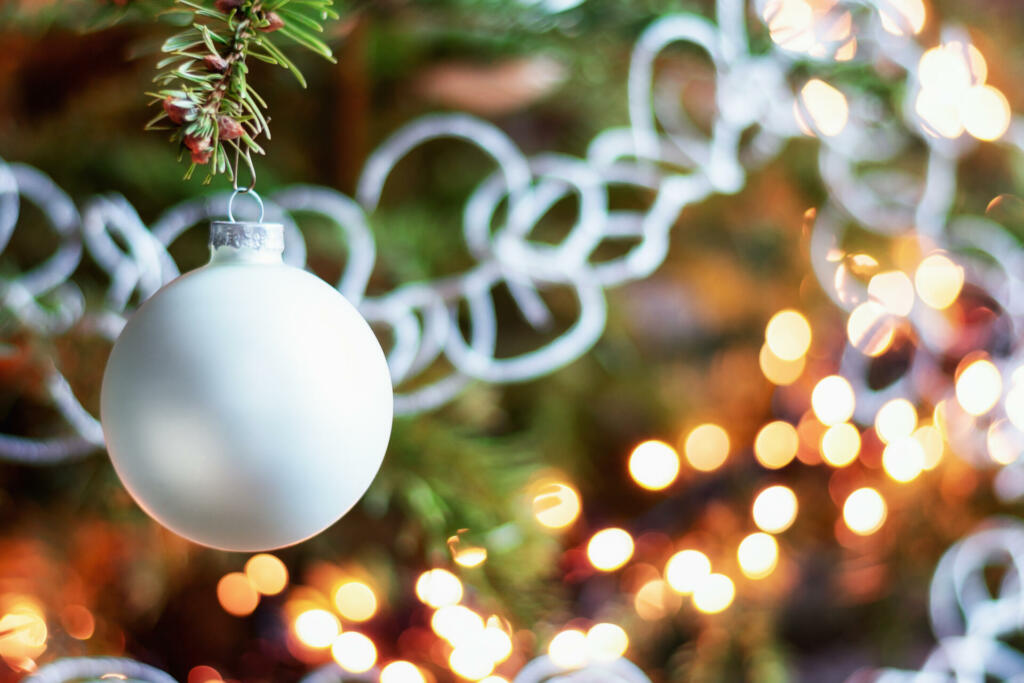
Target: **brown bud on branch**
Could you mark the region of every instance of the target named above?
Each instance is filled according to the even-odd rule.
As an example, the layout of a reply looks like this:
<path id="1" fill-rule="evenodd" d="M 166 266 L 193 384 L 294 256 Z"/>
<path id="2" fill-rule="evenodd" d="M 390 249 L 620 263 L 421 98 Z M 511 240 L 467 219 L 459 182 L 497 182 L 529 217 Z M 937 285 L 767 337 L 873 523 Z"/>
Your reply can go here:
<path id="1" fill-rule="evenodd" d="M 215 54 L 210 54 L 205 56 L 203 61 L 209 70 L 216 73 L 223 73 L 228 67 L 228 63 L 222 56 Z"/>
<path id="2" fill-rule="evenodd" d="M 218 135 L 221 140 L 233 140 L 239 138 L 244 134 L 244 130 L 241 124 L 237 120 L 225 115 L 218 117 Z"/>
<path id="3" fill-rule="evenodd" d="M 283 27 L 285 24 L 284 20 L 276 13 L 271 11 L 266 13 L 264 18 L 267 22 L 265 25 L 258 27 L 261 32 L 267 33 L 276 31 Z"/>

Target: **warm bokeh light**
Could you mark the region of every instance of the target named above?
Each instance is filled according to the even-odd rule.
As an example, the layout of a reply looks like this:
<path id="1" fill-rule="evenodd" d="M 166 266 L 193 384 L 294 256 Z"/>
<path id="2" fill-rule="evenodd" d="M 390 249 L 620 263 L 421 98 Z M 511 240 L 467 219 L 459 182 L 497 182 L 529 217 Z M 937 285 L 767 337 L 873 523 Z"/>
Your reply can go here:
<path id="1" fill-rule="evenodd" d="M 926 459 L 924 450 L 919 442 L 911 437 L 903 437 L 893 441 L 886 446 L 882 455 L 882 465 L 887 475 L 897 482 L 904 483 L 911 481 L 921 474 L 924 469 Z"/>
<path id="2" fill-rule="evenodd" d="M 453 561 L 460 566 L 468 568 L 478 567 L 486 561 L 488 556 L 487 549 L 482 547 L 469 544 L 462 543 L 458 536 L 451 536 L 448 541 L 449 548 L 452 553 Z"/>
<path id="3" fill-rule="evenodd" d="M 1000 465 L 1007 465 L 1014 462 L 1020 458 L 1022 447 L 1024 447 L 1024 435 L 1006 419 L 1000 419 L 990 425 L 986 435 L 986 445 L 988 453 L 992 461 Z"/>
<path id="4" fill-rule="evenodd" d="M 888 0 L 879 4 L 878 9 L 883 29 L 890 33 L 899 36 L 920 33 L 924 26 L 926 18 L 926 12 L 923 0 Z"/>
<path id="5" fill-rule="evenodd" d="M 461 581 L 452 573 L 444 569 L 437 568 L 427 571 L 420 575 L 416 583 L 415 590 L 418 597 L 423 603 L 435 608 L 457 604 L 463 597 L 463 587 Z"/>
<path id="6" fill-rule="evenodd" d="M 11 604 L 0 618 L 0 652 L 0 656 L 13 661 L 32 659 L 42 654 L 47 648 L 48 629 L 45 618 L 40 607 L 31 599 L 18 599 Z"/>
<path id="7" fill-rule="evenodd" d="M 855 406 L 855 398 L 853 390 L 849 382 L 843 377 L 836 375 L 831 375 L 820 380 L 813 389 L 811 399 L 813 412 L 819 421 L 825 425 L 830 426 L 846 422 L 852 417 Z"/>
<path id="8" fill-rule="evenodd" d="M 752 513 L 755 524 L 763 531 L 770 533 L 779 533 L 789 528 L 795 520 L 798 507 L 797 499 L 791 488 L 781 485 L 775 485 L 762 490 L 755 499 L 752 506 Z"/>
<path id="9" fill-rule="evenodd" d="M 759 354 L 759 366 L 765 378 L 774 384 L 780 386 L 790 385 L 800 377 L 806 365 L 806 360 L 804 356 L 794 361 L 786 361 L 779 358 L 772 352 L 768 345 L 763 344 Z"/>
<path id="10" fill-rule="evenodd" d="M 455 647 L 449 657 L 449 666 L 455 674 L 465 679 L 476 681 L 488 677 L 494 669 L 494 662 L 488 657 L 486 652 L 471 646 Z"/>
<path id="11" fill-rule="evenodd" d="M 418 667 L 407 661 L 400 660 L 389 663 L 381 670 L 379 683 L 426 683 L 426 680 Z"/>
<path id="12" fill-rule="evenodd" d="M 497 617 L 492 616 L 488 620 L 482 633 L 481 644 L 493 662 L 497 664 L 505 661 L 511 656 L 514 646 L 512 639 Z"/>
<path id="13" fill-rule="evenodd" d="M 590 540 L 587 547 L 587 555 L 592 565 L 597 569 L 603 571 L 612 571 L 621 567 L 631 558 L 634 550 L 634 541 L 628 532 L 619 528 L 607 528 L 595 533 Z"/>
<path id="14" fill-rule="evenodd" d="M 569 629 L 560 632 L 552 640 L 548 648 L 548 655 L 554 664 L 563 669 L 576 669 L 581 667 L 586 663 L 587 653 L 587 641 L 586 636 L 581 630 Z"/>
<path id="15" fill-rule="evenodd" d="M 954 303 L 959 295 L 964 283 L 964 270 L 942 252 L 931 254 L 922 260 L 916 269 L 914 281 L 918 297 L 929 307 L 940 310 L 947 308 Z"/>
<path id="16" fill-rule="evenodd" d="M 869 300 L 857 305 L 849 315 L 846 329 L 848 338 L 851 344 L 863 354 L 872 357 L 876 357 L 886 352 L 891 345 L 895 337 L 896 326 L 892 317 L 886 308 L 876 301 Z"/>
<path id="17" fill-rule="evenodd" d="M 66 632 L 73 638 L 80 640 L 87 640 L 92 637 L 95 631 L 95 618 L 90 610 L 81 605 L 72 604 L 64 608 L 61 613 L 61 622 Z"/>
<path id="18" fill-rule="evenodd" d="M 938 466 L 941 461 L 944 454 L 944 440 L 941 431 L 932 425 L 923 425 L 916 430 L 912 436 L 921 446 L 925 457 L 924 470 L 931 470 Z"/>
<path id="19" fill-rule="evenodd" d="M 845 523 L 850 530 L 859 535 L 869 535 L 875 533 L 884 524 L 887 513 L 887 506 L 880 493 L 873 488 L 865 487 L 855 491 L 848 496 L 843 506 L 843 518 Z"/>
<path id="20" fill-rule="evenodd" d="M 663 618 L 670 612 L 678 608 L 679 602 L 678 596 L 665 581 L 658 579 L 652 579 L 641 586 L 634 596 L 634 608 L 638 616 L 647 621 L 653 621 Z"/>
<path id="21" fill-rule="evenodd" d="M 462 643 L 474 638 L 482 633 L 485 628 L 485 624 L 481 616 L 468 608 L 461 605 L 448 605 L 438 609 L 431 618 L 431 627 L 437 635 L 453 644 Z"/>
<path id="22" fill-rule="evenodd" d="M 960 114 L 964 128 L 971 136 L 984 141 L 991 141 L 1002 137 L 1008 129 L 1011 121 L 1012 112 L 1006 96 L 999 90 L 990 85 L 980 85 L 971 88 L 965 95 L 960 105 Z"/>
<path id="23" fill-rule="evenodd" d="M 894 270 L 875 274 L 868 283 L 868 294 L 891 314 L 899 316 L 907 316 L 912 310 L 915 298 L 914 286 L 909 276 L 902 271 Z"/>
<path id="24" fill-rule="evenodd" d="M 256 608 L 259 602 L 259 594 L 247 576 L 241 572 L 232 572 L 222 577 L 218 582 L 216 590 L 218 601 L 226 612 L 235 616 L 245 616 L 251 614 Z"/>
<path id="25" fill-rule="evenodd" d="M 294 632 L 299 641 L 308 647 L 316 649 L 322 649 L 331 646 L 341 631 L 341 626 L 337 617 L 329 611 L 322 609 L 311 609 L 303 612 L 296 617 L 294 624 Z"/>
<path id="26" fill-rule="evenodd" d="M 221 674 L 217 670 L 212 667 L 204 665 L 200 665 L 192 668 L 189 672 L 186 683 L 219 683 L 223 681 Z M 109 677 L 107 675 L 100 677 L 101 680 Z"/>
<path id="27" fill-rule="evenodd" d="M 692 467 L 697 470 L 707 472 L 715 470 L 723 464 L 729 455 L 730 441 L 727 432 L 717 424 L 707 423 L 698 426 L 689 433 L 684 443 L 684 452 L 687 460 Z"/>
<path id="28" fill-rule="evenodd" d="M 533 500 L 533 513 L 538 522 L 547 528 L 558 529 L 565 528 L 573 523 L 579 515 L 581 508 L 579 494 L 570 486 L 563 483 L 552 483 L 541 489 L 535 496 Z"/>
<path id="29" fill-rule="evenodd" d="M 770 575 L 777 566 L 779 553 L 778 543 L 774 537 L 766 533 L 756 532 L 745 537 L 740 543 L 737 549 L 737 557 L 740 568 L 744 575 L 751 579 L 761 579 Z"/>
<path id="30" fill-rule="evenodd" d="M 861 448 L 861 438 L 860 433 L 854 425 L 844 422 L 830 427 L 826 430 L 821 439 L 820 450 L 823 460 L 830 465 L 836 467 L 846 467 L 855 461 Z"/>
<path id="31" fill-rule="evenodd" d="M 353 631 L 348 631 L 336 637 L 331 647 L 331 654 L 335 661 L 343 670 L 354 673 L 361 673 L 369 670 L 375 665 L 377 658 L 377 651 L 373 641 L 361 633 Z"/>
<path id="32" fill-rule="evenodd" d="M 342 617 L 351 621 L 361 622 L 372 618 L 376 612 L 378 604 L 376 595 L 370 586 L 360 581 L 349 581 L 339 586 L 334 595 L 334 601 L 337 608 Z"/>
<path id="33" fill-rule="evenodd" d="M 710 614 L 718 613 L 728 608 L 735 596 L 735 586 L 731 579 L 723 574 L 713 573 L 704 578 L 698 585 L 693 594 L 693 602 L 696 609 L 703 613 Z"/>
<path id="34" fill-rule="evenodd" d="M 667 562 L 665 570 L 665 578 L 671 588 L 677 592 L 684 595 L 692 593 L 700 581 L 711 573 L 711 562 L 705 554 L 697 550 L 687 549 L 676 553 Z"/>
<path id="35" fill-rule="evenodd" d="M 1024 385 L 1020 384 L 1014 384 L 1005 396 L 1004 407 L 1007 416 L 1015 427 L 1024 431 Z"/>
<path id="36" fill-rule="evenodd" d="M 274 555 L 263 553 L 252 556 L 246 563 L 244 570 L 252 585 L 259 593 L 270 596 L 278 594 L 284 590 L 288 583 L 288 570 L 282 561 Z"/>
<path id="37" fill-rule="evenodd" d="M 778 469 L 786 466 L 795 458 L 799 445 L 799 436 L 795 427 L 788 422 L 780 421 L 774 421 L 761 428 L 755 438 L 754 445 L 755 456 L 760 464 L 769 469 Z"/>
<path id="38" fill-rule="evenodd" d="M 959 97 L 973 86 L 984 83 L 987 77 L 987 66 L 984 58 L 976 46 L 958 41 L 951 41 L 925 51 L 920 58 L 918 68 L 918 78 L 924 89 L 947 94 L 951 98 Z"/>
<path id="39" fill-rule="evenodd" d="M 586 635 L 587 656 L 589 660 L 599 662 L 608 662 L 613 661 L 623 656 L 629 647 L 629 639 L 627 633 L 617 625 L 609 623 L 598 623 L 589 629 Z"/>
<path id="40" fill-rule="evenodd" d="M 664 442 L 655 440 L 649 440 L 640 444 L 632 451 L 628 465 L 631 476 L 638 485 L 649 490 L 661 490 L 670 485 L 678 475 L 680 467 L 679 457 L 674 448 Z"/>
<path id="41" fill-rule="evenodd" d="M 765 340 L 769 348 L 776 357 L 785 361 L 794 361 L 803 357 L 807 352 L 810 346 L 812 338 L 811 328 L 805 316 L 797 311 L 788 309 L 776 313 L 769 321 L 766 327 Z"/>
<path id="42" fill-rule="evenodd" d="M 830 137 L 838 135 L 845 127 L 849 118 L 849 105 L 845 96 L 842 92 L 822 80 L 815 78 L 808 81 L 802 88 L 799 97 L 793 104 L 794 115 L 799 126 L 804 134 L 813 136 L 818 133 Z"/>
<path id="43" fill-rule="evenodd" d="M 886 444 L 911 435 L 917 426 L 918 416 L 914 405 L 906 399 L 898 398 L 887 402 L 877 411 L 875 418 L 875 429 L 879 438 Z"/>
<path id="44" fill-rule="evenodd" d="M 980 416 L 990 411 L 997 404 L 1002 392 L 1002 380 L 1000 372 L 992 362 L 986 359 L 980 359 L 972 362 L 958 374 L 955 385 L 956 397 L 963 410 L 972 416 Z"/>
<path id="45" fill-rule="evenodd" d="M 960 113 L 960 102 L 950 97 L 950 93 L 931 89 L 922 89 L 915 100 L 915 111 L 925 125 L 923 130 L 934 137 L 942 137 L 950 139 L 958 138 L 963 132 L 963 125 Z"/>

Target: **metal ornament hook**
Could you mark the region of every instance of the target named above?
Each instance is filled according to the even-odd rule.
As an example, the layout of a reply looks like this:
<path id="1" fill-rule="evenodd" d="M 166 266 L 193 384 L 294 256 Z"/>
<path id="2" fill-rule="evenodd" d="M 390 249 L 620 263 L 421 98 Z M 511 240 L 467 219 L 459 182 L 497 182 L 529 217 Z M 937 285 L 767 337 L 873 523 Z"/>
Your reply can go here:
<path id="1" fill-rule="evenodd" d="M 237 192 L 241 189 L 238 184 L 238 177 L 239 159 L 241 155 L 241 148 L 235 145 L 235 156 L 232 177 L 233 189 Z M 247 189 L 242 191 L 253 192 L 256 182 L 256 174 L 250 153 L 246 150 L 245 158 L 250 174 L 251 181 Z"/>
<path id="2" fill-rule="evenodd" d="M 256 222 L 261 223 L 264 221 L 265 208 L 263 200 L 256 191 L 250 188 L 235 188 L 230 197 L 228 202 L 227 213 L 230 222 L 236 222 L 233 213 L 233 203 L 239 194 L 250 194 L 256 201 L 259 208 L 259 214 Z"/>

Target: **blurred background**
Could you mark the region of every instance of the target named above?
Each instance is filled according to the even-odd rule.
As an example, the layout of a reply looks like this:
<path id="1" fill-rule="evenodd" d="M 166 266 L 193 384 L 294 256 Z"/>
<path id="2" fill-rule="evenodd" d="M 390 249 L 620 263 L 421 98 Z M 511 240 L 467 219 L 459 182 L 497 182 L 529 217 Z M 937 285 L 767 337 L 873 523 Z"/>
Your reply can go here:
<path id="1" fill-rule="evenodd" d="M 991 514 L 1018 515 L 1022 507 L 992 495 L 993 470 L 961 460 L 934 425 L 927 469 L 900 483 L 881 464 L 886 444 L 873 424 L 860 424 L 854 463 L 822 450 L 826 420 L 816 420 L 810 397 L 822 378 L 837 372 L 849 321 L 821 290 L 811 273 L 806 212 L 827 197 L 818 170 L 818 139 L 805 135 L 750 175 L 743 191 L 686 207 L 673 231 L 668 260 L 652 277 L 610 291 L 608 328 L 590 353 L 546 378 L 505 387 L 474 383 L 451 403 L 429 413 L 397 419 L 384 467 L 364 500 L 338 524 L 311 541 L 259 558 L 198 548 L 156 525 L 129 499 L 104 454 L 46 468 L 0 463 L 0 682 L 17 681 L 36 667 L 63 655 L 125 655 L 155 665 L 181 681 L 289 682 L 335 657 L 357 670 L 368 649 L 363 641 L 331 650 L 339 631 L 367 635 L 379 666 L 407 659 L 426 681 L 460 680 L 432 616 L 454 593 L 512 644 L 493 674 L 509 680 L 561 631 L 615 623 L 627 636 L 629 657 L 655 681 L 840 681 L 875 666 L 917 667 L 934 643 L 927 614 L 929 579 L 942 552 Z M 294 52 L 310 86 L 302 92 L 285 70 L 257 64 L 252 75 L 269 104 L 273 137 L 256 166 L 261 192 L 297 182 L 326 185 L 351 196 L 366 156 L 388 135 L 424 112 L 463 111 L 496 124 L 528 154 L 552 151 L 582 156 L 600 130 L 628 124 L 626 84 L 632 46 L 645 26 L 672 11 L 714 16 L 711 2 L 589 0 L 561 9 L 524 0 L 383 0 L 343 3 L 327 34 L 338 64 Z M 0 6 L 0 158 L 42 169 L 79 204 L 96 194 L 121 193 L 147 222 L 178 201 L 225 189 L 227 180 L 187 181 L 163 133 L 143 131 L 158 48 L 172 28 L 156 19 L 157 0 L 9 0 Z M 444 140 L 421 146 L 398 166 L 371 221 L 379 253 L 369 293 L 464 270 L 472 263 L 459 232 L 463 203 L 494 164 L 472 146 Z M 75 327 L 55 336 L 36 335 L 0 308 L 0 432 L 32 437 L 62 430 L 43 386 L 47 358 L 55 358 L 81 403 L 95 415 L 108 344 Z M 1018 111 L 1024 97 L 1024 5 L 1010 0 L 929 0 L 921 44 L 938 42 L 938 21 L 961 23 L 987 60 L 988 78 Z M 1009 195 L 987 216 L 1022 237 L 1021 160 L 982 144 L 963 158 L 955 208 L 984 215 L 994 197 Z M 793 377 L 765 360 L 766 325 L 783 309 L 795 309 L 814 334 Z M 27 203 L 18 229 L 0 256 L 0 277 L 12 277 L 51 253 L 58 241 Z M 659 74 L 685 73 L 690 116 L 707 121 L 714 111 L 714 79 L 706 61 L 682 48 L 659 56 Z M 733 586 L 698 603 L 666 564 L 682 549 L 698 549 Z M 896 102 L 906 86 L 879 67 L 839 64 L 830 72 L 845 85 Z M 329 281 L 337 280 L 346 251 L 330 230 L 312 223 L 307 232 L 310 268 Z M 945 361 L 950 378 L 968 351 L 1013 349 L 1018 337 L 1011 320 L 1003 319 Z M 769 506 L 783 521 L 751 519 L 754 496 L 773 484 L 795 493 L 799 513 L 787 521 L 787 497 Z M 885 511 L 860 523 L 842 517 L 848 493 L 864 486 L 882 495 Z M 74 275 L 88 301 L 101 301 L 106 280 L 87 259 Z M 630 455 L 648 440 L 660 440 L 671 455 L 631 474 Z M 513 352 L 530 338 L 509 301 L 498 312 L 512 321 L 498 346 Z M 539 228 L 559 233 L 579 212 L 574 199 L 558 202 Z M 171 251 L 187 267 L 202 263 L 203 236 L 197 233 Z M 991 304 L 968 283 L 955 305 L 962 320 Z M 612 537 L 592 544 L 594 533 L 611 526 L 627 532 L 635 548 L 624 560 Z M 891 337 L 876 356 L 878 373 L 895 372 L 902 358 Z M 750 31 L 754 49 L 767 50 L 773 38 L 751 10 Z M 778 545 L 757 537 L 745 562 L 738 543 L 775 523 Z M 559 318 L 572 321 L 575 303 L 553 296 L 549 302 Z M 919 426 L 930 426 L 935 404 L 912 407 Z M 775 420 L 784 425 L 755 452 L 759 432 Z M 882 242 L 867 232 L 855 239 L 868 251 Z M 858 277 L 879 264 L 850 261 Z"/>

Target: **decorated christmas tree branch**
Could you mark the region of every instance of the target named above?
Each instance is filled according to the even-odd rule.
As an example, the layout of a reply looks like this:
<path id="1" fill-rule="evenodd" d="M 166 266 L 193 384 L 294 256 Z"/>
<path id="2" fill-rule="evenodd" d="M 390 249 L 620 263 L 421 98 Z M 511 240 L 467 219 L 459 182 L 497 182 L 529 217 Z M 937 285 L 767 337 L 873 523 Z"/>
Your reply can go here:
<path id="1" fill-rule="evenodd" d="M 176 13 L 185 12 L 192 16 L 188 27 L 165 41 L 161 50 L 169 55 L 158 64 L 159 73 L 154 80 L 161 88 L 151 94 L 162 110 L 147 123 L 147 129 L 172 130 L 171 141 L 177 143 L 181 154 L 189 152 L 191 163 L 184 177 L 190 178 L 199 165 L 208 166 L 207 183 L 217 174 L 225 173 L 234 179 L 235 170 L 228 160 L 228 148 L 251 162 L 251 153 L 263 154 L 264 150 L 256 140 L 261 134 L 270 138 L 265 102 L 249 81 L 250 58 L 287 68 L 305 88 L 306 82 L 298 68 L 272 40 L 271 34 L 281 35 L 333 62 L 332 50 L 316 35 L 323 32 L 323 20 L 339 17 L 332 7 L 332 0 L 216 0 L 209 4 L 204 0 L 177 0 Z"/>

